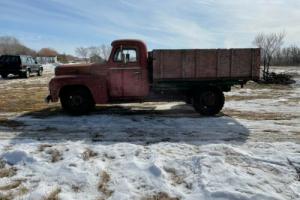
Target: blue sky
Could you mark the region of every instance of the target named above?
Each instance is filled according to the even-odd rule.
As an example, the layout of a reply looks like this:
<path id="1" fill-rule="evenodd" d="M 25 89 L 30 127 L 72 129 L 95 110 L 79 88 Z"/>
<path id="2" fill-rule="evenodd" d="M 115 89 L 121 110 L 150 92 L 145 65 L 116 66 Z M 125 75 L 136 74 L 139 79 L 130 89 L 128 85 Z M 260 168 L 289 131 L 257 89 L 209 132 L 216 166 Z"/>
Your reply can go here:
<path id="1" fill-rule="evenodd" d="M 110 0 L 0 0 L 0 35 L 8 35 L 15 36 L 26 45 L 36 50 L 45 47 L 50 47 L 62 52 L 74 54 L 74 48 L 81 46 L 95 46 L 103 44 L 109 44 L 113 39 L 128 38 L 135 38 L 144 40 L 150 49 L 157 48 L 215 48 L 250 47 L 253 39 L 258 32 L 280 32 L 285 31 L 286 35 L 285 44 L 295 44 L 300 45 L 300 0 L 294 0 Z"/>

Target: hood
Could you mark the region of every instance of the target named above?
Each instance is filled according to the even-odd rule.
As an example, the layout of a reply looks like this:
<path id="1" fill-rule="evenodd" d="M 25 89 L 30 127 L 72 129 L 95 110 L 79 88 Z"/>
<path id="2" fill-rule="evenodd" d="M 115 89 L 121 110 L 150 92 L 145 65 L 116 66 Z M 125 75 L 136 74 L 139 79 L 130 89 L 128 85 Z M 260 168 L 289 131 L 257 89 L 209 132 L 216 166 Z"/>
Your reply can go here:
<path id="1" fill-rule="evenodd" d="M 67 75 L 84 74 L 90 74 L 91 66 L 92 68 L 93 64 L 67 64 L 65 65 L 61 65 L 56 67 L 55 70 L 55 75 Z"/>

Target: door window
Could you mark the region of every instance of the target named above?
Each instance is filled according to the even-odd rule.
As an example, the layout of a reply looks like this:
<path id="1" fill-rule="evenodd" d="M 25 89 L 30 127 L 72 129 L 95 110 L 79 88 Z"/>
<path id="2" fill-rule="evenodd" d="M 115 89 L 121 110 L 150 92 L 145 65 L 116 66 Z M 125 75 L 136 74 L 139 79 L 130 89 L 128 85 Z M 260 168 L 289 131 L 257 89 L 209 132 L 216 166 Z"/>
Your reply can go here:
<path id="1" fill-rule="evenodd" d="M 118 49 L 117 50 L 114 55 L 114 61 L 117 62 L 124 62 L 126 63 L 137 62 L 137 53 L 136 49 L 130 48 L 131 49 L 127 48 L 126 50 L 126 48 L 121 50 L 120 48 Z"/>
<path id="2" fill-rule="evenodd" d="M 33 58 L 29 58 L 31 59 L 31 63 L 34 64 L 35 64 L 35 60 Z"/>
<path id="3" fill-rule="evenodd" d="M 32 64 L 30 57 L 27 57 L 27 59 L 26 63 L 28 64 Z"/>

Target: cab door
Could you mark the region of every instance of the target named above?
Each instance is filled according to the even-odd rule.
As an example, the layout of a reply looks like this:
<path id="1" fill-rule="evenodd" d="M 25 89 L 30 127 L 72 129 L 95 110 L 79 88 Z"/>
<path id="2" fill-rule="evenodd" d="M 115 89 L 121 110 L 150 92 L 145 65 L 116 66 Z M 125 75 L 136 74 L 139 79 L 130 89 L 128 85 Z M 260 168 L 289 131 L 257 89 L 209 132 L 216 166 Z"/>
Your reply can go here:
<path id="1" fill-rule="evenodd" d="M 141 89 L 143 84 L 142 75 L 142 68 L 139 62 L 138 55 L 138 48 L 132 47 L 125 47 L 123 48 L 121 47 L 116 49 L 113 55 L 113 60 L 114 64 L 110 67 L 109 71 L 110 75 L 109 81 L 110 87 L 110 91 L 109 91 L 111 98 L 115 98 L 134 99 L 143 96 Z"/>

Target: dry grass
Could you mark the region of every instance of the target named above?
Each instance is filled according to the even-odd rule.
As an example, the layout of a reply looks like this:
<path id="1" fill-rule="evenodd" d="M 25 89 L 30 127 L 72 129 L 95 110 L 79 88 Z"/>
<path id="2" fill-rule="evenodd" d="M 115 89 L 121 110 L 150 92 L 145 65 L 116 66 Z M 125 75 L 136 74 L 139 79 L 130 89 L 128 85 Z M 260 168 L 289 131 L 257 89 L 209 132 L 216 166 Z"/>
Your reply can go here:
<path id="1" fill-rule="evenodd" d="M 102 171 L 101 175 L 100 176 L 100 180 L 98 184 L 98 190 L 103 193 L 106 197 L 110 197 L 113 193 L 113 191 L 108 188 L 108 183 L 110 180 L 110 176 L 106 171 Z"/>
<path id="2" fill-rule="evenodd" d="M 40 110 L 46 108 L 47 108 L 47 104 L 45 104 L 44 99 L 47 95 L 48 92 L 46 87 L 37 87 L 33 88 L 27 88 L 21 89 L 9 88 L 3 91 L 4 90 L 1 91 L 0 110 L 2 112 L 16 112 L 29 111 Z"/>
<path id="3" fill-rule="evenodd" d="M 174 168 L 164 167 L 164 170 L 168 173 L 170 174 L 172 182 L 173 182 L 173 185 L 177 185 L 184 184 L 184 186 L 188 189 L 192 189 L 192 184 L 190 183 L 188 183 L 184 180 L 186 176 L 183 174 L 179 174 L 177 170 Z"/>
<path id="4" fill-rule="evenodd" d="M 176 197 L 170 197 L 167 193 L 163 192 L 159 192 L 158 194 L 152 195 L 153 196 L 143 198 L 143 200 L 180 200 L 180 198 Z"/>
<path id="5" fill-rule="evenodd" d="M 5 200 L 20 199 L 24 199 L 19 196 L 22 196 L 28 193 L 29 191 L 30 190 L 23 185 L 20 185 L 17 189 L 13 188 L 11 188 L 16 190 L 9 190 L 4 192 L 6 193 L 1 193 L 0 191 L 0 200 Z"/>
<path id="6" fill-rule="evenodd" d="M 12 193 L 4 194 L 0 193 L 0 200 L 10 200 L 14 199 L 14 197 Z"/>
<path id="7" fill-rule="evenodd" d="M 18 195 L 24 195 L 28 193 L 29 191 L 29 189 L 22 185 L 23 186 L 20 186 L 18 193 Z"/>
<path id="8" fill-rule="evenodd" d="M 76 185 L 72 185 L 72 187 L 71 187 L 73 191 L 77 193 L 81 191 L 81 187 Z"/>
<path id="9" fill-rule="evenodd" d="M 45 197 L 44 196 L 43 200 L 59 200 L 59 196 L 58 196 L 61 191 L 61 188 L 58 187 L 56 188 L 52 191 Z"/>
<path id="10" fill-rule="evenodd" d="M 232 95 L 230 96 L 226 96 L 226 101 L 242 101 L 247 100 L 262 99 L 270 99 L 272 98 L 271 96 L 259 95 L 251 96 L 247 95 L 249 96 L 236 95 Z"/>
<path id="11" fill-rule="evenodd" d="M 54 163 L 59 161 L 63 159 L 62 154 L 59 150 L 55 149 L 51 149 L 47 151 L 48 152 L 46 153 L 51 155 L 51 162 Z"/>
<path id="12" fill-rule="evenodd" d="M 104 157 L 110 160 L 115 159 L 115 156 L 114 155 L 110 155 L 105 152 L 103 155 Z"/>
<path id="13" fill-rule="evenodd" d="M 12 177 L 12 176 L 16 175 L 16 173 L 17 169 L 13 167 L 9 168 L 1 168 L 0 171 L 0 178 L 8 177 Z"/>
<path id="14" fill-rule="evenodd" d="M 10 190 L 16 188 L 20 186 L 22 182 L 20 181 L 15 181 L 6 185 L 0 186 L 0 191 L 3 190 L 1 191 Z"/>
<path id="15" fill-rule="evenodd" d="M 56 103 L 48 105 L 44 102 L 44 98 L 48 95 L 48 83 L 52 75 L 49 74 L 44 77 L 30 77 L 28 80 L 16 78 L 8 79 L 3 81 L 0 90 L 0 112 L 32 112 L 41 110 L 53 107 L 57 107 Z"/>
<path id="16" fill-rule="evenodd" d="M 184 182 L 184 178 L 183 176 L 179 176 L 176 171 L 176 169 L 172 168 L 164 167 L 164 169 L 167 173 L 171 174 L 171 178 L 174 183 L 177 184 L 182 184 Z"/>
<path id="17" fill-rule="evenodd" d="M 47 148 L 49 148 L 53 146 L 49 144 L 41 144 L 38 148 L 39 153 L 40 152 L 42 152 Z"/>
<path id="18" fill-rule="evenodd" d="M 83 160 L 87 161 L 88 160 L 93 157 L 97 156 L 98 154 L 99 153 L 95 152 L 92 150 L 88 148 L 82 153 L 82 156 Z"/>
<path id="19" fill-rule="evenodd" d="M 242 119 L 253 120 L 289 120 L 298 117 L 290 114 L 286 114 L 270 112 L 266 112 L 262 113 L 263 112 L 244 111 L 237 110 L 233 109 L 229 109 L 225 108 L 223 111 L 223 114 L 226 115 L 233 117 L 237 117 Z"/>

